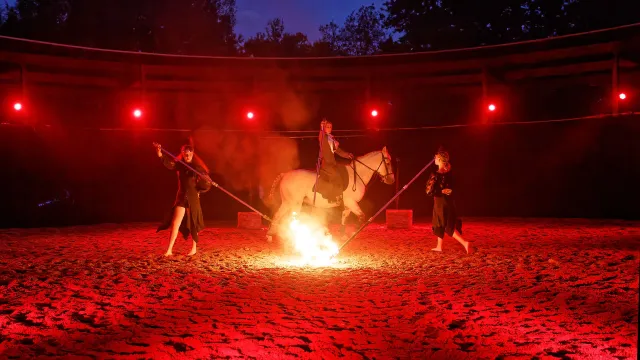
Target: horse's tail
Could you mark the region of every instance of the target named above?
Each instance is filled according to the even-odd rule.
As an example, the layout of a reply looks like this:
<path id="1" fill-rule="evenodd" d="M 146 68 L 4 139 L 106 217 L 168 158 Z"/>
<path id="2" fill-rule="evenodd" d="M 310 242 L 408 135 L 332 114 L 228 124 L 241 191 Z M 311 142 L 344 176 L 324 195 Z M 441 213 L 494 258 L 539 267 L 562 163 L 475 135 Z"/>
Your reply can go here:
<path id="1" fill-rule="evenodd" d="M 280 173 L 275 179 L 268 195 L 264 200 L 265 205 L 267 205 L 274 213 L 281 204 L 281 198 L 279 189 L 281 181 L 285 173 Z"/>

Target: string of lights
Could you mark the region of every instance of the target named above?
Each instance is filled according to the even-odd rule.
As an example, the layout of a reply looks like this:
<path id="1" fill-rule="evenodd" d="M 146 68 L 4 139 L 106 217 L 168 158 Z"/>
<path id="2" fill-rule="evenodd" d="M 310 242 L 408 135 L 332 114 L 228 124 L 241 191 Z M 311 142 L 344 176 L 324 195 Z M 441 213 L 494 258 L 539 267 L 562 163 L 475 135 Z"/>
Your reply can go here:
<path id="1" fill-rule="evenodd" d="M 615 115 L 611 114 L 602 114 L 590 116 L 534 121 L 519 121 L 483 123 L 463 124 L 442 125 L 411 127 L 380 128 L 376 129 L 353 129 L 335 130 L 337 138 L 368 137 L 369 133 L 430 130 L 473 127 L 513 126 L 514 125 L 536 125 L 554 123 L 575 122 L 582 121 L 611 119 Z M 84 128 L 73 128 L 77 130 L 108 132 L 184 132 L 182 133 L 203 132 L 242 133 L 246 134 L 251 133 L 258 135 L 261 139 L 276 139 L 280 138 L 301 139 L 317 139 L 317 135 L 299 135 L 302 134 L 311 133 L 316 134 L 320 130 L 270 130 L 266 131 L 227 129 L 189 129 L 167 128 L 98 128 L 82 127 Z M 625 112 L 617 115 L 618 118 L 640 115 L 640 112 Z M 24 126 L 36 129 L 33 125 L 28 125 L 9 123 L 0 123 L 0 126 Z M 50 125 L 42 125 L 39 127 L 48 128 L 54 128 Z M 74 127 L 66 127 L 70 129 Z"/>
<path id="2" fill-rule="evenodd" d="M 509 122 L 501 121 L 502 116 L 499 103 L 490 102 L 491 99 L 483 99 L 483 109 L 492 115 L 488 122 L 473 124 L 439 125 L 408 127 L 372 128 L 362 129 L 337 129 L 333 132 L 339 137 L 346 137 L 352 134 L 359 134 L 373 132 L 408 131 L 480 126 L 531 124 L 539 124 L 547 122 L 558 122 L 584 120 L 610 116 L 614 114 L 598 115 L 578 118 L 534 121 L 523 121 Z M 179 58 L 228 59 L 233 59 L 228 57 L 202 56 L 195 56 L 171 54 L 148 53 L 129 51 L 95 48 L 34 40 L 0 36 L 0 40 L 5 40 L 36 44 L 55 48 L 80 50 L 86 52 L 118 53 L 123 54 Z M 131 107 L 129 114 L 139 124 L 121 129 L 108 129 L 102 128 L 91 130 L 110 131 L 153 131 L 176 132 L 191 132 L 191 129 L 168 129 L 144 128 L 145 109 L 138 104 L 138 107 Z M 9 102 L 12 106 L 12 116 L 27 118 L 31 112 L 29 98 L 17 98 Z M 617 113 L 620 105 L 625 110 L 629 109 L 629 101 L 634 97 L 633 93 L 619 91 L 618 87 L 614 86 L 613 96 L 614 100 L 614 107 L 613 112 Z M 262 134 L 292 134 L 288 137 L 301 139 L 315 137 L 316 130 L 273 130 L 269 131 L 258 131 Z M 371 117 L 371 124 L 381 124 L 373 118 L 386 118 L 388 114 L 382 109 L 370 108 L 367 115 Z M 261 113 L 255 109 L 245 110 L 243 115 L 247 122 L 261 122 Z M 225 129 L 212 131 L 239 132 L 249 132 L 252 130 L 231 130 Z M 473 49 L 450 50 L 436 51 L 429 53 L 448 52 L 452 51 L 461 52 Z M 511 46 L 517 44 L 512 43 L 485 47 Z M 541 39 L 527 42 L 551 41 L 549 39 Z M 577 36 L 582 34 L 572 34 L 565 37 Z M 591 33 L 601 32 L 605 30 L 596 30 Z M 253 60 L 249 58 L 240 58 L 238 59 Z M 199 128 L 198 131 L 208 131 Z M 24 80 L 23 82 L 23 97 L 24 93 Z M 310 134 L 306 138 L 304 134 Z"/>

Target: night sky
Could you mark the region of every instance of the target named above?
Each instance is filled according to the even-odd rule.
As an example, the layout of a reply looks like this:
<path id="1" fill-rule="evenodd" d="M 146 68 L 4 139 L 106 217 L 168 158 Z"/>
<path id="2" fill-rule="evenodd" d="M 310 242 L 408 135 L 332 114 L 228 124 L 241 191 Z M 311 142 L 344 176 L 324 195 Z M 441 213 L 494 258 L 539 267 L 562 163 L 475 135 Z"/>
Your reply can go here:
<path id="1" fill-rule="evenodd" d="M 373 4 L 380 8 L 385 0 L 265 0 L 236 0 L 238 11 L 236 32 L 246 37 L 252 36 L 259 31 L 263 31 L 268 20 L 277 17 L 283 18 L 286 32 L 302 32 L 308 35 L 311 42 L 319 37 L 318 27 L 333 20 L 340 25 L 352 11 L 357 10 L 360 6 Z"/>
<path id="2" fill-rule="evenodd" d="M 308 35 L 311 42 L 319 37 L 318 27 L 333 20 L 341 25 L 344 20 L 352 11 L 357 10 L 360 6 L 373 4 L 380 8 L 385 0 L 236 0 L 238 11 L 236 32 L 247 38 L 254 35 L 259 31 L 263 31 L 268 21 L 273 18 L 280 17 L 284 20 L 285 30 L 289 32 L 302 32 Z M 16 0 L 7 0 L 10 5 L 14 4 Z"/>

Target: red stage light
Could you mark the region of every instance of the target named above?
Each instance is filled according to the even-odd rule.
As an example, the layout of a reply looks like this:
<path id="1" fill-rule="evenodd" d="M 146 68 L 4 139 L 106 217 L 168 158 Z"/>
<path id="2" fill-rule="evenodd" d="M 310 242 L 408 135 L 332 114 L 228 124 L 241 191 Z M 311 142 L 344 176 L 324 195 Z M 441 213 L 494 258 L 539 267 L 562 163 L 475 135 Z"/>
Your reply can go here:
<path id="1" fill-rule="evenodd" d="M 140 118 L 142 115 L 142 111 L 139 109 L 135 109 L 133 112 L 133 116 L 136 118 Z"/>
<path id="2" fill-rule="evenodd" d="M 494 104 L 490 104 L 488 107 L 489 112 L 490 111 L 494 111 L 496 110 L 496 106 Z"/>
<path id="3" fill-rule="evenodd" d="M 21 103 L 18 102 L 13 105 L 14 110 L 18 111 L 22 110 L 23 107 Z"/>
<path id="4" fill-rule="evenodd" d="M 372 110 L 371 112 L 371 116 L 376 117 L 378 116 L 378 111 L 376 110 Z"/>
<path id="5" fill-rule="evenodd" d="M 619 97 L 621 100 L 625 100 L 627 96 L 626 95 L 625 93 L 621 93 L 620 92 Z"/>
<path id="6" fill-rule="evenodd" d="M 246 116 L 247 116 L 248 119 L 253 119 L 254 117 L 254 113 L 252 112 L 248 112 Z"/>

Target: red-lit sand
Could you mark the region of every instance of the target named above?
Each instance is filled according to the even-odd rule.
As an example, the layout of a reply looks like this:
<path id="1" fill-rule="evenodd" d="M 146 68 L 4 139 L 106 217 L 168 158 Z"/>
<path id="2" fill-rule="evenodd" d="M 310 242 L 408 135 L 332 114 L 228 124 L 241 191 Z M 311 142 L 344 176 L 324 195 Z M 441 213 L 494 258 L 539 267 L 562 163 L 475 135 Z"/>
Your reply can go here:
<path id="1" fill-rule="evenodd" d="M 208 228 L 202 235 L 200 251 L 196 257 L 161 258 L 167 244 L 167 232 L 154 234 L 154 224 L 110 225 L 72 228 L 0 231 L 0 358 L 48 357 L 83 358 L 247 358 L 270 359 L 297 358 L 418 358 L 467 359 L 552 358 L 636 359 L 640 233 L 638 223 L 567 220 L 484 220 L 465 222 L 465 236 L 475 239 L 479 251 L 467 257 L 458 243 L 446 238 L 443 254 L 429 251 L 436 244 L 426 224 L 405 232 L 372 225 L 344 249 L 337 266 L 328 269 L 290 268 L 279 266 L 276 246 L 264 242 L 264 231 L 245 231 L 232 228 Z M 174 252 L 186 255 L 190 244 L 181 239 Z"/>

